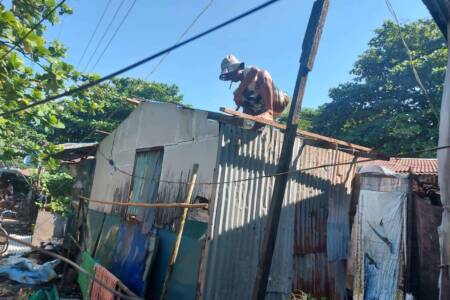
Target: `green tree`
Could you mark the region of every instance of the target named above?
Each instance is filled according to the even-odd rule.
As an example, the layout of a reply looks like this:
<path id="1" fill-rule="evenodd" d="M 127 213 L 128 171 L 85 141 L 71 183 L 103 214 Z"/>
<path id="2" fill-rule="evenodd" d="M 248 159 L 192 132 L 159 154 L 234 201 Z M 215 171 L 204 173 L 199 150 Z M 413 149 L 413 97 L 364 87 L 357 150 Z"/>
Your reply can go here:
<path id="1" fill-rule="evenodd" d="M 302 108 L 300 114 L 299 123 L 299 127 L 301 130 L 310 131 L 312 127 L 312 123 L 314 119 L 318 116 L 318 111 L 317 109 L 309 108 Z M 281 116 L 276 120 L 279 122 L 285 124 L 287 123 L 288 114 L 289 114 L 290 107 L 287 107 L 283 112 Z"/>
<path id="2" fill-rule="evenodd" d="M 56 24 L 59 20 L 59 16 L 72 13 L 71 9 L 64 4 L 57 6 L 56 0 L 13 0 L 8 8 L 6 4 L 0 3 L 0 59 L 0 109 L 0 113 L 17 108 L 62 91 L 69 86 L 87 78 L 75 70 L 73 66 L 65 62 L 66 49 L 58 40 L 49 41 L 44 38 L 47 26 Z M 28 152 L 43 153 L 52 151 L 53 147 L 46 144 L 46 134 L 56 128 L 64 127 L 58 117 L 62 112 L 63 107 L 59 104 L 49 104 L 39 106 L 21 113 L 0 117 L 0 161 L 16 163 Z M 43 17 L 47 16 L 45 21 L 34 30 L 28 33 Z"/>
<path id="3" fill-rule="evenodd" d="M 125 101 L 127 97 L 140 97 L 159 101 L 181 103 L 182 97 L 177 86 L 163 84 L 128 78 L 117 78 L 56 102 L 40 105 L 19 113 L 0 117 L 0 164 L 19 165 L 25 155 L 33 153 L 36 160 L 47 162 L 48 167 L 56 167 L 55 162 L 51 160 L 51 154 L 58 149 L 54 144 L 80 141 L 95 129 L 112 131 L 134 108 Z M 49 41 L 44 38 L 47 27 L 57 23 L 61 15 L 73 13 L 66 4 L 58 5 L 55 0 L 13 0 L 9 8 L 0 2 L 0 66 L 0 113 L 15 109 L 69 89 L 84 82 L 98 78 L 98 75 L 82 74 L 71 65 L 64 61 L 67 49 L 57 40 Z M 104 136 L 92 135 L 88 140 L 98 140 Z M 42 19 L 46 20 L 34 30 L 30 31 Z"/>
<path id="4" fill-rule="evenodd" d="M 77 142 L 84 141 L 87 136 L 87 141 L 97 141 L 105 137 L 104 135 L 96 133 L 91 134 L 97 129 L 109 132 L 118 126 L 130 113 L 136 107 L 125 100 L 134 97 L 163 102 L 181 103 L 183 98 L 179 90 L 178 86 L 152 82 L 147 82 L 140 79 L 128 78 L 117 78 L 105 83 L 94 87 L 85 93 L 76 101 L 68 101 L 62 104 L 64 108 L 65 113 L 61 116 L 61 120 L 65 126 L 62 128 L 55 128 L 52 134 L 47 137 L 54 143 Z"/>
<path id="5" fill-rule="evenodd" d="M 320 107 L 318 115 L 313 118 L 311 130 L 315 132 L 372 147 L 390 154 L 412 151 L 435 146 L 438 138 L 438 120 L 434 109 L 439 110 L 447 59 L 447 48 L 446 43 L 440 31 L 432 20 L 419 20 L 401 26 L 401 30 L 408 46 L 412 50 L 413 62 L 431 98 L 431 104 L 419 88 L 412 71 L 408 55 L 401 41 L 397 25 L 387 20 L 380 29 L 375 30 L 375 35 L 369 42 L 369 47 L 358 59 L 350 73 L 355 77 L 350 81 L 330 90 L 329 94 L 332 101 Z"/>

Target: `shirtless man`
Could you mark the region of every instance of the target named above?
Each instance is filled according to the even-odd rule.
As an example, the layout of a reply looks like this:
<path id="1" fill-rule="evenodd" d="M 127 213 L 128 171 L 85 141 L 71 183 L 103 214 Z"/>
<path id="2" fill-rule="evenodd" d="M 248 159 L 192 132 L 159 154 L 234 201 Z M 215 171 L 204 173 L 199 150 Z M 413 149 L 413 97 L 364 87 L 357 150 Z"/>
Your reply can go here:
<path id="1" fill-rule="evenodd" d="M 245 67 L 245 63 L 240 61 L 233 55 L 228 55 L 222 60 L 221 67 L 221 73 L 219 79 L 226 81 L 236 82 L 240 82 L 239 86 L 234 92 L 234 100 L 238 107 L 243 107 L 243 112 L 252 115 L 267 119 L 273 121 L 274 116 L 279 116 L 288 105 L 290 100 L 289 96 L 283 91 L 278 89 L 273 82 L 270 74 L 265 70 L 258 69 L 257 67 Z"/>

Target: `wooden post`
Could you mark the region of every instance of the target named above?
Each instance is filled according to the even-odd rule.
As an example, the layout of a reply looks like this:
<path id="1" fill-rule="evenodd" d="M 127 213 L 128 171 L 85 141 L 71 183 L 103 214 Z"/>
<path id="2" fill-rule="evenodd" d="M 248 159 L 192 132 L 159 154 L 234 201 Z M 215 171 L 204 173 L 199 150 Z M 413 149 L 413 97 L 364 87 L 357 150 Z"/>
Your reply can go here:
<path id="1" fill-rule="evenodd" d="M 279 162 L 277 172 L 283 174 L 275 178 L 274 189 L 269 208 L 263 241 L 256 272 L 256 277 L 252 297 L 253 300 L 265 299 L 269 276 L 272 260 L 282 205 L 288 178 L 288 173 L 291 163 L 293 148 L 297 132 L 299 118 L 299 114 L 303 98 L 308 74 L 312 69 L 329 5 L 329 0 L 316 0 L 313 5 L 302 47 L 302 52 L 300 60 L 300 64 L 290 110 Z"/>
<path id="2" fill-rule="evenodd" d="M 170 281 L 176 261 L 180 245 L 185 223 L 187 216 L 189 208 L 183 208 L 182 214 L 181 214 L 179 226 L 177 230 L 175 243 L 174 244 L 165 277 L 163 288 L 160 299 L 164 300 L 167 298 Z M 198 164 L 194 164 L 191 179 L 188 187 L 188 191 L 185 200 L 185 204 L 191 204 L 192 195 L 194 190 L 195 184 L 197 178 Z"/>

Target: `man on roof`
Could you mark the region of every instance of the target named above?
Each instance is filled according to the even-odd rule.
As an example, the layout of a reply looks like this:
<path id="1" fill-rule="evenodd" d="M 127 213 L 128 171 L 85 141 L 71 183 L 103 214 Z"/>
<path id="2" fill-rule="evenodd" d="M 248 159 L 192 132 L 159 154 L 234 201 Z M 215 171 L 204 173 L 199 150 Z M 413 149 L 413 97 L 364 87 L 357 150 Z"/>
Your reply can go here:
<path id="1" fill-rule="evenodd" d="M 249 67 L 245 67 L 245 63 L 240 61 L 233 55 L 228 55 L 222 60 L 221 69 L 220 80 L 235 82 L 240 82 L 239 86 L 234 92 L 234 100 L 239 109 L 242 105 L 244 113 L 252 115 L 273 121 L 274 116 L 280 115 L 288 105 L 290 100 L 289 96 L 283 91 L 277 88 L 273 82 L 270 74 L 266 71 L 253 66 Z"/>

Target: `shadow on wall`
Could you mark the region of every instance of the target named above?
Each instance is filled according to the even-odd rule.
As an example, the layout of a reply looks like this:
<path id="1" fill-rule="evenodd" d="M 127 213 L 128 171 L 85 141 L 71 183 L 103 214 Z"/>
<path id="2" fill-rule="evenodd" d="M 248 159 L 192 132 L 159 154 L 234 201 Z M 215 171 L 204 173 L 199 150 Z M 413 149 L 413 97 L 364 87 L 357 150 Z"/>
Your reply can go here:
<path id="1" fill-rule="evenodd" d="M 287 297 L 296 289 L 310 294 L 319 299 L 323 297 L 334 299 L 344 299 L 346 295 L 346 259 L 349 251 L 350 235 L 350 195 L 347 191 L 348 184 L 353 178 L 349 169 L 342 177 L 343 183 L 333 184 L 331 180 L 306 172 L 300 172 L 290 182 L 286 192 L 285 204 L 282 209 L 276 247 L 272 263 L 268 289 L 269 298 Z M 208 243 L 203 293 L 204 299 L 243 299 L 250 298 L 256 274 L 256 269 L 267 217 L 267 208 L 264 204 L 248 201 L 247 197 L 256 192 L 260 202 L 264 202 L 272 195 L 273 179 L 262 179 L 259 185 L 266 186 L 267 191 L 263 192 L 257 189 L 258 185 L 244 184 L 239 187 L 226 187 L 218 190 L 220 202 L 215 205 L 215 214 Z M 250 157 L 254 162 L 245 162 L 250 165 L 257 163 L 255 158 Z M 334 174 L 334 170 L 327 170 L 327 174 Z M 243 167 L 237 161 L 235 167 Z"/>

